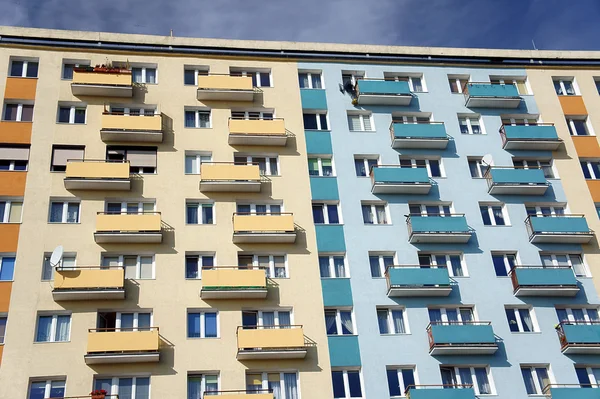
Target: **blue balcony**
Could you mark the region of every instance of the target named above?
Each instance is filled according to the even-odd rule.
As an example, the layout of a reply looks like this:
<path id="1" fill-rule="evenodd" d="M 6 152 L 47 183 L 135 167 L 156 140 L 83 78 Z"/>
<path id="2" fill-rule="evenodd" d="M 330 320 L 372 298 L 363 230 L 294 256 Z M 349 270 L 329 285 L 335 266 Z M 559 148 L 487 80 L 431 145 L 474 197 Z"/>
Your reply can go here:
<path id="1" fill-rule="evenodd" d="M 488 183 L 488 193 L 492 195 L 544 195 L 549 185 L 544 175 L 543 169 L 526 169 L 510 167 L 489 167 L 485 175 Z"/>
<path id="2" fill-rule="evenodd" d="M 372 194 L 428 194 L 432 186 L 432 184 L 427 172 L 427 168 L 403 168 L 398 165 L 379 165 L 372 168 L 371 172 Z"/>
<path id="3" fill-rule="evenodd" d="M 457 385 L 453 386 L 447 385 L 440 386 L 436 385 L 418 385 L 408 387 L 407 391 L 406 391 L 408 399 L 474 399 L 476 398 L 474 390 L 471 385 Z"/>
<path id="4" fill-rule="evenodd" d="M 429 297 L 448 296 L 451 292 L 450 279 L 448 271 L 446 267 L 412 266 L 390 266 L 386 271 L 386 277 L 388 288 L 388 297 Z"/>
<path id="5" fill-rule="evenodd" d="M 596 355 L 600 354 L 600 323 L 596 322 L 588 322 L 591 324 L 562 322 L 556 329 L 560 340 L 562 353 L 571 355 L 572 354 L 592 354 Z"/>
<path id="6" fill-rule="evenodd" d="M 358 104 L 363 105 L 401 105 L 406 106 L 410 104 L 412 99 L 412 95 L 407 81 L 393 81 L 370 79 L 359 79 L 356 86 L 357 100 Z"/>
<path id="7" fill-rule="evenodd" d="M 488 355 L 493 354 L 497 351 L 498 347 L 491 323 L 478 321 L 459 323 L 447 322 L 431 323 L 427 328 L 431 355 Z"/>
<path id="8" fill-rule="evenodd" d="M 300 89 L 302 109 L 306 109 L 315 110 L 327 110 L 327 103 L 326 94 L 325 90 L 319 89 Z"/>
<path id="9" fill-rule="evenodd" d="M 352 335 L 342 336 L 328 336 L 328 342 L 330 358 L 330 365 L 333 367 L 352 367 L 361 366 L 361 359 L 358 338 L 358 336 Z"/>
<path id="10" fill-rule="evenodd" d="M 484 83 L 468 83 L 465 87 L 464 92 L 466 100 L 466 106 L 474 108 L 508 108 L 513 109 L 519 107 L 521 100 L 516 86 L 511 84 L 504 85 L 500 84 Z"/>
<path id="11" fill-rule="evenodd" d="M 530 216 L 525 220 L 530 242 L 535 243 L 572 244 L 584 244 L 589 243 L 594 236 L 594 232 L 589 228 L 584 215 L 557 215 L 553 216 Z"/>
<path id="12" fill-rule="evenodd" d="M 549 392 L 549 399 L 600 399 L 600 390 L 598 385 L 587 385 L 583 387 L 580 385 L 557 385 L 555 386 L 547 386 L 544 390 L 544 392 L 547 396 Z"/>
<path id="13" fill-rule="evenodd" d="M 390 127 L 392 143 L 392 148 L 396 149 L 405 148 L 430 149 L 445 149 L 449 141 L 449 137 L 446 132 L 444 122 L 414 123 L 401 123 L 393 122 Z"/>
<path id="14" fill-rule="evenodd" d="M 562 142 L 558 135 L 556 130 L 553 124 L 539 124 L 537 125 L 503 125 L 500 129 L 503 145 L 503 149 L 508 150 L 527 150 L 554 151 L 558 149 Z"/>
<path id="15" fill-rule="evenodd" d="M 510 273 L 515 296 L 559 296 L 572 297 L 576 296 L 579 291 L 577 280 L 573 271 L 570 267 L 564 266 L 515 266 Z"/>
<path id="16" fill-rule="evenodd" d="M 461 214 L 454 214 L 442 216 L 432 216 L 410 215 L 407 218 L 407 223 L 410 243 L 467 243 L 471 237 L 472 232 L 467 223 L 465 216 Z"/>

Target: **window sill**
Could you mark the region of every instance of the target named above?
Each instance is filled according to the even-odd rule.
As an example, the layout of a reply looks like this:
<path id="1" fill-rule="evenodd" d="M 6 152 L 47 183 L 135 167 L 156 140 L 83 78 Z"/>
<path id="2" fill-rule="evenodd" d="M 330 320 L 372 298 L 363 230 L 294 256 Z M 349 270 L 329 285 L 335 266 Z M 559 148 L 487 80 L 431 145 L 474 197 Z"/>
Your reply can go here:
<path id="1" fill-rule="evenodd" d="M 55 225 L 74 225 L 81 224 L 81 222 L 75 222 L 71 223 L 67 222 L 50 222 L 49 220 L 48 224 Z"/>
<path id="2" fill-rule="evenodd" d="M 62 122 L 56 122 L 57 125 L 72 125 L 70 126 L 79 125 L 84 125 L 84 126 L 88 124 L 86 123 L 78 123 Z"/>
<path id="3" fill-rule="evenodd" d="M 349 130 L 350 133 L 376 133 L 376 130 L 368 130 L 370 131 L 362 130 L 364 131 L 358 130 L 360 131 L 353 130 Z"/>
<path id="4" fill-rule="evenodd" d="M 323 280 L 331 280 L 344 279 L 348 280 L 352 277 L 349 276 L 347 277 L 320 277 L 322 281 Z"/>
<path id="5" fill-rule="evenodd" d="M 343 223 L 333 224 L 335 223 L 327 223 L 329 224 L 323 223 L 314 223 L 316 227 L 317 226 L 343 226 Z"/>
<path id="6" fill-rule="evenodd" d="M 307 128 L 303 129 L 306 131 L 323 132 L 331 132 L 331 129 L 305 129 Z"/>
<path id="7" fill-rule="evenodd" d="M 0 225 L 18 225 L 22 224 L 22 221 L 18 222 L 1 222 Z"/>
<path id="8" fill-rule="evenodd" d="M 0 172 L 27 172 L 27 170 L 12 170 L 0 169 Z"/>
<path id="9" fill-rule="evenodd" d="M 329 176 L 313 175 L 309 175 L 310 178 L 334 178 L 338 176 Z"/>
<path id="10" fill-rule="evenodd" d="M 47 341 L 34 341 L 34 344 L 66 344 L 72 342 L 69 340 L 65 341 L 53 341 L 55 342 Z"/>
<path id="11" fill-rule="evenodd" d="M 187 337 L 188 340 L 211 340 L 220 339 L 220 337 Z"/>
<path id="12" fill-rule="evenodd" d="M 512 225 L 488 225 L 484 224 L 484 227 L 496 227 L 500 228 L 507 227 L 512 227 Z"/>
<path id="13" fill-rule="evenodd" d="M 359 335 L 357 334 L 327 334 L 327 337 L 356 337 Z"/>
<path id="14" fill-rule="evenodd" d="M 381 334 L 380 332 L 380 336 L 408 336 L 413 334 L 411 333 L 397 333 L 391 334 L 393 333 L 385 334 Z"/>
<path id="15" fill-rule="evenodd" d="M 194 223 L 186 223 L 185 226 L 214 226 L 217 224 L 215 223 L 210 224 L 206 223 L 208 224 Z"/>
<path id="16" fill-rule="evenodd" d="M 212 125 L 211 127 L 194 127 L 184 126 L 185 129 L 206 129 L 204 130 L 212 129 Z"/>
<path id="17" fill-rule="evenodd" d="M 38 79 L 38 77 L 31 77 L 15 76 L 8 76 L 8 78 L 12 78 L 29 79 Z"/>
<path id="18" fill-rule="evenodd" d="M 376 224 L 368 223 L 364 223 L 364 226 L 393 226 L 393 224 L 392 223 L 382 224 Z"/>
<path id="19" fill-rule="evenodd" d="M 31 123 L 34 121 L 23 121 L 11 120 L 7 120 L 3 119 L 0 121 L 5 122 L 10 122 L 27 123 Z"/>
<path id="20" fill-rule="evenodd" d="M 511 334 L 520 335 L 536 335 L 541 334 L 541 331 L 523 332 L 512 332 L 511 330 Z"/>

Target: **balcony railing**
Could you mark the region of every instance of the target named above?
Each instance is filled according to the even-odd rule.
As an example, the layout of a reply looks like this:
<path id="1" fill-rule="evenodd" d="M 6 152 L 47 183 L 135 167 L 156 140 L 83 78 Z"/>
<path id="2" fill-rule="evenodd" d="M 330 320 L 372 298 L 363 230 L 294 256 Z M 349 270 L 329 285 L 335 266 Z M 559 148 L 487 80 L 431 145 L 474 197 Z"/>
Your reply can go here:
<path id="1" fill-rule="evenodd" d="M 278 146 L 285 146 L 287 139 L 287 134 L 284 119 L 280 118 L 263 119 L 255 118 L 244 119 L 242 118 L 230 118 L 228 123 L 229 127 L 229 144 L 238 145 L 255 145 Z"/>
<path id="2" fill-rule="evenodd" d="M 97 243 L 110 243 L 115 242 L 120 243 L 124 242 L 133 243 L 158 243 L 162 242 L 162 227 L 161 212 L 147 211 L 135 213 L 131 213 L 116 211 L 114 212 L 97 212 L 96 229 L 94 236 Z"/>
<path id="3" fill-rule="evenodd" d="M 530 242 L 537 243 L 585 244 L 590 242 L 594 235 L 594 231 L 589 228 L 585 216 L 572 214 L 566 215 L 529 215 L 525 221 Z"/>
<path id="4" fill-rule="evenodd" d="M 410 385 L 406 388 L 405 393 L 408 399 L 475 399 L 476 397 L 472 384 L 446 384 L 442 385 Z"/>
<path id="5" fill-rule="evenodd" d="M 103 328 L 89 329 L 87 351 L 85 358 L 86 364 L 113 363 L 124 363 L 155 362 L 159 362 L 159 354 L 160 340 L 158 327 L 141 327 L 139 328 Z"/>
<path id="6" fill-rule="evenodd" d="M 544 171 L 540 169 L 527 169 L 520 167 L 505 167 L 489 166 L 484 175 L 488 184 L 488 193 L 493 195 L 497 194 L 502 195 L 544 195 L 549 185 L 544 174 Z"/>
<path id="7" fill-rule="evenodd" d="M 200 191 L 213 192 L 260 192 L 261 186 L 261 172 L 258 164 L 240 164 L 229 162 L 203 162 L 200 167 Z"/>
<path id="8" fill-rule="evenodd" d="M 447 267 L 415 265 L 393 265 L 386 268 L 385 274 L 387 283 L 389 297 L 404 297 L 441 296 L 448 296 L 451 292 L 450 279 Z"/>
<path id="9" fill-rule="evenodd" d="M 576 277 L 571 267 L 567 266 L 542 266 L 544 265 L 530 266 L 516 265 L 511 269 L 510 274 L 515 296 L 575 296 L 579 291 Z"/>
<path id="10" fill-rule="evenodd" d="M 227 74 L 210 74 L 204 76 L 202 75 L 198 76 L 198 80 L 197 99 L 201 101 L 209 100 L 216 101 L 253 101 L 255 94 L 261 92 L 253 86 L 252 77 L 248 76 L 234 76 Z"/>
<path id="11" fill-rule="evenodd" d="M 428 194 L 432 186 L 432 182 L 428 175 L 426 168 L 405 168 L 398 165 L 377 165 L 370 168 L 370 173 L 372 188 L 372 193 L 377 194 Z"/>
<path id="12" fill-rule="evenodd" d="M 124 267 L 88 266 L 77 266 L 79 267 L 67 268 L 57 267 L 55 272 L 54 281 L 53 297 L 55 301 L 64 300 L 100 300 L 122 299 L 125 297 L 124 282 Z"/>
<path id="13" fill-rule="evenodd" d="M 113 160 L 81 159 L 69 159 L 67 162 L 64 183 L 66 189 L 75 190 L 129 190 L 131 185 L 129 161 Z"/>
<path id="14" fill-rule="evenodd" d="M 131 70 L 118 68 L 88 67 L 83 67 L 79 68 L 75 68 L 73 74 L 73 80 L 71 86 L 73 95 L 113 97 L 132 97 L 132 77 Z"/>
<path id="15" fill-rule="evenodd" d="M 561 352 L 567 354 L 600 354 L 600 322 L 596 321 L 562 321 L 556 328 L 561 345 Z"/>
<path id="16" fill-rule="evenodd" d="M 257 214 L 237 212 L 233 214 L 233 243 L 290 243 L 295 242 L 296 234 L 293 213 L 284 212 L 267 214 Z"/>
<path id="17" fill-rule="evenodd" d="M 450 137 L 447 135 L 444 123 L 431 121 L 412 123 L 400 123 L 393 120 L 390 126 L 390 131 L 392 143 L 392 148 L 442 149 L 446 149 Z"/>
<path id="18" fill-rule="evenodd" d="M 502 125 L 499 131 L 502 139 L 503 149 L 510 150 L 541 150 L 556 151 L 562 142 L 558 135 L 553 123 L 541 123 L 533 125 L 514 125 L 506 124 Z"/>
<path id="19" fill-rule="evenodd" d="M 517 87 L 513 84 L 501 84 L 486 82 L 468 82 L 463 87 L 463 91 L 467 107 L 498 108 L 518 108 L 520 104 L 521 100 Z"/>
<path id="20" fill-rule="evenodd" d="M 543 394 L 550 399 L 596 399 L 600 398 L 600 385 L 596 384 L 550 384 L 543 388 Z"/>
<path id="21" fill-rule="evenodd" d="M 143 142 L 162 142 L 163 137 L 162 114 L 144 115 L 128 115 L 121 112 L 103 112 L 102 116 L 100 133 L 102 141 Z"/>
<path id="22" fill-rule="evenodd" d="M 237 330 L 238 360 L 250 359 L 281 359 L 304 358 L 307 350 L 302 325 L 273 325 L 271 326 L 240 326 Z"/>
<path id="23" fill-rule="evenodd" d="M 239 266 L 214 266 L 209 269 L 202 268 L 202 284 L 201 297 L 208 299 L 256 298 L 265 298 L 267 295 L 267 288 L 266 273 L 264 268 L 255 267 L 243 268 Z"/>
<path id="24" fill-rule="evenodd" d="M 415 214 L 409 214 L 406 220 L 408 229 L 409 239 L 410 243 L 464 243 L 468 242 L 474 232 L 469 228 L 464 214 L 431 214 L 427 215 Z"/>
<path id="25" fill-rule="evenodd" d="M 77 396 L 69 396 L 53 397 L 48 398 L 50 399 L 94 399 L 90 393 L 89 395 Z M 103 396 L 106 399 L 119 399 L 119 397 L 117 394 L 111 395 L 112 394 L 107 394 Z"/>
<path id="26" fill-rule="evenodd" d="M 357 80 L 356 86 L 356 103 L 363 105 L 409 105 L 413 97 L 411 93 L 409 85 L 407 81 L 396 81 L 381 79 L 367 79 L 364 78 Z"/>
<path id="27" fill-rule="evenodd" d="M 203 397 L 204 398 L 211 396 L 224 396 L 228 399 L 274 399 L 273 389 L 258 389 L 256 390 L 237 390 L 215 391 L 205 391 Z"/>
<path id="28" fill-rule="evenodd" d="M 430 354 L 435 355 L 451 355 L 460 354 L 469 355 L 492 354 L 496 352 L 498 347 L 491 323 L 486 321 L 467 321 L 461 322 L 457 321 L 455 322 L 431 322 L 427 328 Z"/>

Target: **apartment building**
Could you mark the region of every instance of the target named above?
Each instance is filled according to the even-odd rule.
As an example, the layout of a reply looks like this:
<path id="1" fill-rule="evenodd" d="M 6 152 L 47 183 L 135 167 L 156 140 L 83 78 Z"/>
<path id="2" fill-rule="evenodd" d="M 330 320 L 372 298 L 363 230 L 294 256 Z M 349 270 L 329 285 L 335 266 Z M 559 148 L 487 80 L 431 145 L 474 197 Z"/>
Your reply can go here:
<path id="1" fill-rule="evenodd" d="M 553 399 L 597 397 L 600 374 L 600 334 L 597 224 L 600 149 L 595 132 L 600 128 L 597 53 L 446 49 L 232 41 L 40 30 L 1 27 L 0 76 L 5 76 L 0 141 L 0 235 L 0 397 L 52 398 L 63 397 L 99 397 L 200 399 L 211 394 L 231 399 L 368 398 L 452 399 L 549 397 Z"/>

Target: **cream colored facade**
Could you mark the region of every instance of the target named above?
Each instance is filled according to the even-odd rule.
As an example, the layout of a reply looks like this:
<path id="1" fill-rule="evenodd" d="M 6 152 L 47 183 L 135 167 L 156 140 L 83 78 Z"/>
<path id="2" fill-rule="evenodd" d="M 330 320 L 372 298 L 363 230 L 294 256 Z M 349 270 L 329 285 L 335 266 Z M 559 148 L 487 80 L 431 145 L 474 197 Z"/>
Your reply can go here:
<path id="1" fill-rule="evenodd" d="M 29 167 L 7 331 L 0 372 L 0 397 L 25 397 L 30 379 L 66 379 L 66 396 L 87 395 L 92 389 L 95 376 L 151 376 L 151 398 L 186 398 L 188 372 L 219 372 L 219 390 L 246 389 L 245 373 L 251 371 L 298 371 L 299 391 L 302 398 L 328 398 L 332 392 L 315 237 L 310 206 L 305 144 L 295 62 L 194 57 L 22 48 L 9 46 L 0 49 L 0 76 L 7 76 L 11 56 L 39 58 L 39 66 Z M 167 125 L 162 143 L 158 143 L 157 174 L 142 174 L 133 181 L 131 191 L 65 190 L 65 173 L 49 171 L 53 144 L 85 145 L 85 159 L 105 159 L 106 145 L 101 139 L 100 129 L 108 123 L 103 115 L 104 105 L 110 104 L 156 104 Z M 41 280 L 44 253 L 51 252 L 58 244 L 77 255 L 77 265 L 99 265 L 102 253 L 155 255 L 155 279 L 125 282 L 126 300 L 54 302 L 52 292 L 55 283 Z M 185 252 L 215 252 L 217 265 L 237 265 L 237 253 L 287 254 L 289 278 L 274 280 L 265 299 L 216 300 L 204 301 L 200 298 L 201 280 L 185 280 Z M 96 327 L 97 310 L 123 311 L 152 310 L 152 326 L 160 327 L 160 361 L 155 363 L 85 365 L 84 356 L 90 345 L 101 345 L 102 335 L 87 332 Z M 270 310 L 280 308 L 293 310 L 292 323 L 303 326 L 303 332 L 310 345 L 305 359 L 236 361 L 236 330 L 242 323 L 242 309 Z M 211 152 L 214 162 L 232 162 L 234 153 L 278 155 L 280 176 L 271 176 L 259 193 L 224 192 L 203 194 L 199 191 L 200 175 L 184 175 L 184 155 L 186 150 Z M 61 80 L 62 65 L 65 59 L 89 60 L 92 65 L 118 61 L 157 64 L 158 84 L 146 84 L 146 90 L 134 89 L 134 98 L 74 97 L 71 91 L 71 81 Z M 115 243 L 98 245 L 93 238 L 98 224 L 111 224 L 109 220 L 97 220 L 96 214 L 103 211 L 106 199 L 134 200 L 154 199 L 163 224 L 162 244 Z M 273 87 L 262 88 L 263 101 L 251 103 L 212 102 L 200 103 L 196 98 L 196 87 L 183 85 L 184 64 L 207 66 L 211 73 L 229 74 L 229 67 L 263 68 L 271 71 Z M 232 244 L 233 217 L 238 199 L 254 202 L 281 200 L 286 212 L 291 212 L 299 231 L 294 244 Z M 230 108 L 271 108 L 295 137 L 284 147 L 228 146 Z M 69 343 L 34 343 L 38 312 L 65 312 L 72 315 Z M 218 309 L 219 339 L 186 339 L 187 309 Z M 47 224 L 50 198 L 81 200 L 80 224 Z M 185 225 L 185 200 L 214 200 L 215 225 Z M 56 124 L 58 101 L 87 104 L 87 123 L 83 125 Z M 211 109 L 212 128 L 184 128 L 184 107 L 206 106 Z"/>

